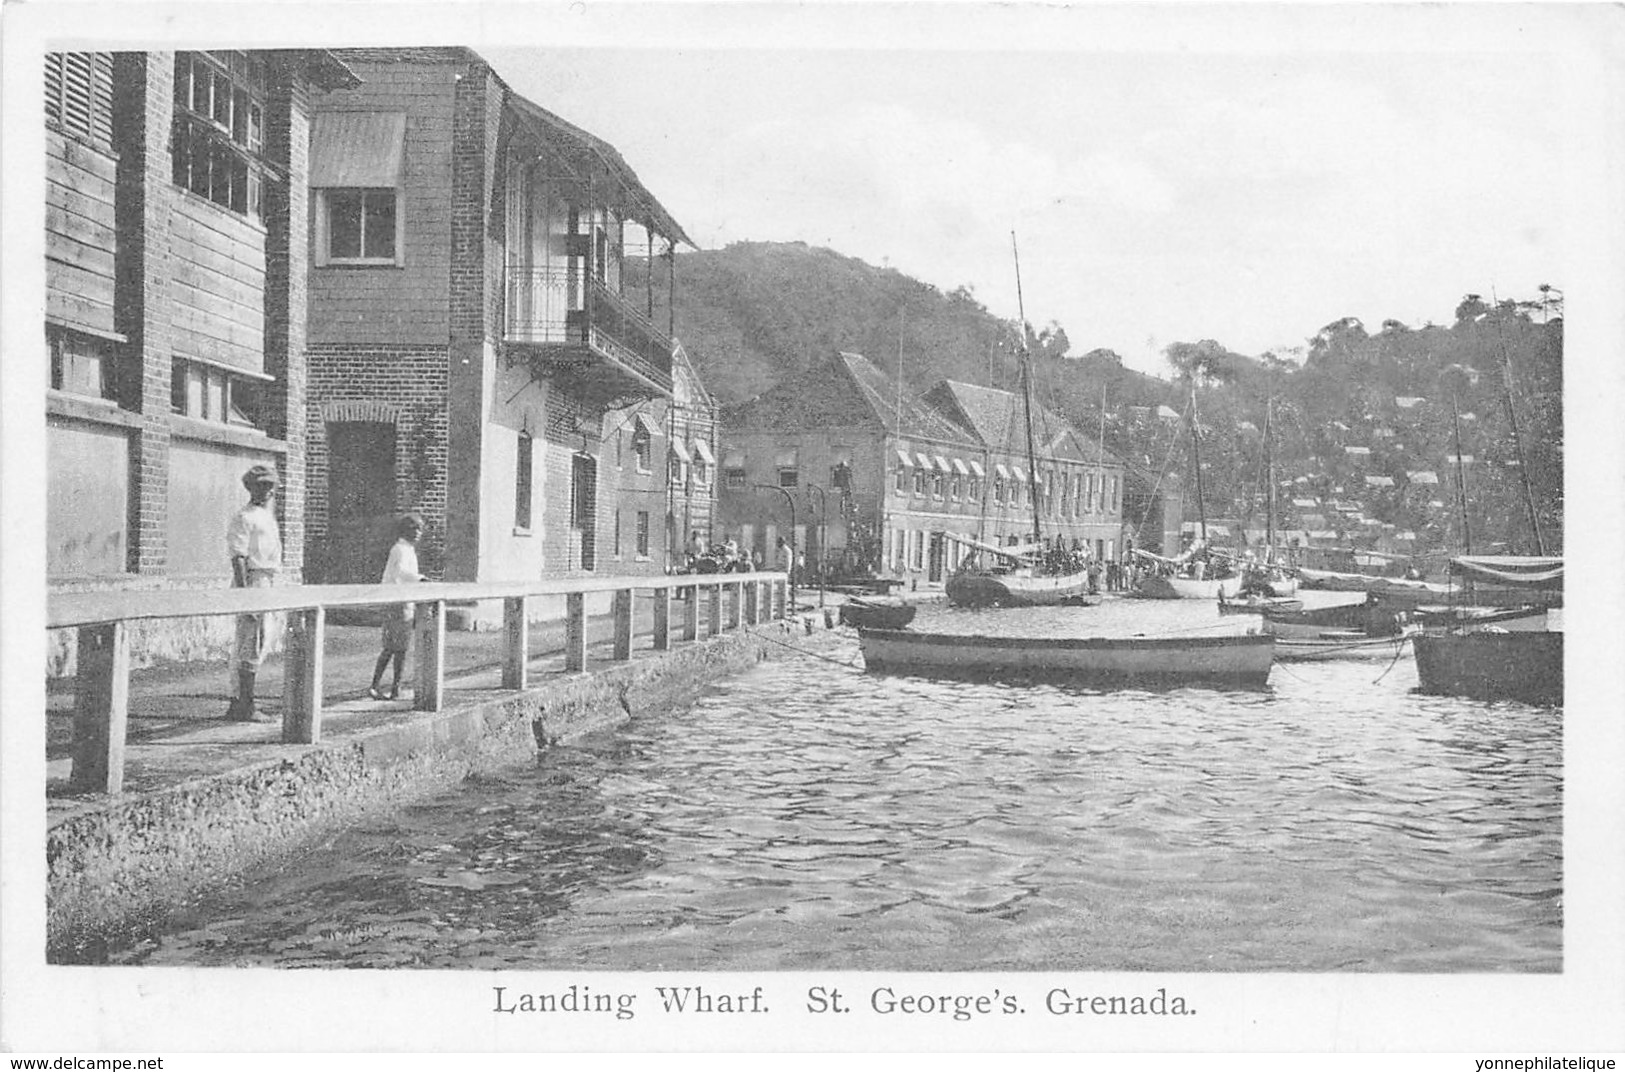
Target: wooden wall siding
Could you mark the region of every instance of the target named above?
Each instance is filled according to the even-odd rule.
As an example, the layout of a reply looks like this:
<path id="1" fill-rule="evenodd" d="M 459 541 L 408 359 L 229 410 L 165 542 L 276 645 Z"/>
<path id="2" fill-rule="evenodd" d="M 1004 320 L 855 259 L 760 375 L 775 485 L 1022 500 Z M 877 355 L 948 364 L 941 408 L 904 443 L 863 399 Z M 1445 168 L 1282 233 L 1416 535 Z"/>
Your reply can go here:
<path id="1" fill-rule="evenodd" d="M 116 330 L 114 319 L 115 258 L 117 247 L 115 210 L 116 158 L 86 145 L 47 131 L 46 250 L 47 318 L 109 332 Z"/>
<path id="2" fill-rule="evenodd" d="M 184 194 L 176 200 L 169 227 L 171 275 L 170 306 L 176 354 L 208 358 L 253 371 L 263 371 L 265 312 L 265 232 L 260 226 L 199 197 Z"/>
<path id="3" fill-rule="evenodd" d="M 310 270 L 308 336 L 311 344 L 415 345 L 444 344 L 449 341 L 449 286 L 451 251 L 451 175 L 454 90 L 458 68 L 448 65 L 355 63 L 354 68 L 365 82 L 355 89 L 319 94 L 313 111 L 404 111 L 407 116 L 403 162 L 403 186 L 399 209 L 403 214 L 402 265 L 387 267 L 314 267 Z M 312 225 L 319 207 L 315 190 L 311 192 Z"/>

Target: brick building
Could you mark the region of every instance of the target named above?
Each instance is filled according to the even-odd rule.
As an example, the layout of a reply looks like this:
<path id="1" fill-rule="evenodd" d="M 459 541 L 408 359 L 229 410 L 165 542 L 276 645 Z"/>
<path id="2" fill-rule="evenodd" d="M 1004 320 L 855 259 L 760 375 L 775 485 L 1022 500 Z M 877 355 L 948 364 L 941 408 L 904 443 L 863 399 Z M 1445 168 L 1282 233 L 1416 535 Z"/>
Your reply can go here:
<path id="1" fill-rule="evenodd" d="M 723 410 L 723 485 L 719 501 L 721 527 L 768 560 L 780 534 L 833 572 L 872 572 L 882 576 L 939 581 L 964 558 L 964 546 L 942 537 L 946 533 L 1004 546 L 1031 539 L 1033 498 L 1037 498 L 1043 536 L 1109 556 L 1117 554 L 1122 525 L 1123 464 L 1077 435 L 1061 418 L 1039 407 L 1034 414 L 1037 472 L 1030 474 L 1022 400 L 1009 392 L 944 380 L 920 398 L 900 392 L 896 382 L 861 355 L 842 353 L 752 400 Z"/>
<path id="2" fill-rule="evenodd" d="M 361 77 L 359 85 L 323 94 L 315 101 L 311 140 L 311 231 L 306 552 L 311 576 L 333 582 L 374 581 L 386 554 L 391 520 L 400 511 L 417 510 L 428 521 L 421 552 L 426 573 L 457 581 L 530 579 L 605 571 L 643 573 L 666 569 L 672 497 L 668 459 L 674 386 L 674 343 L 651 323 L 656 279 L 670 287 L 673 245 L 688 239 L 614 148 L 514 93 L 478 55 L 463 48 L 341 49 L 334 54 Z M 622 270 L 636 256 L 647 293 L 628 294 Z"/>
<path id="3" fill-rule="evenodd" d="M 282 474 L 284 493 L 277 499 L 289 577 L 297 581 L 302 571 L 307 190 L 305 151 L 312 93 L 355 84 L 355 74 L 321 50 L 229 52 L 84 52 L 47 54 L 44 68 L 47 184 L 45 345 L 52 370 L 46 403 L 49 475 L 46 529 L 49 582 L 55 590 L 222 585 L 231 574 L 223 542 L 227 519 L 245 499 L 239 476 L 254 463 L 270 464 Z M 195 651 L 221 639 L 231 622 L 209 619 L 138 628 L 133 642 L 138 656 Z"/>

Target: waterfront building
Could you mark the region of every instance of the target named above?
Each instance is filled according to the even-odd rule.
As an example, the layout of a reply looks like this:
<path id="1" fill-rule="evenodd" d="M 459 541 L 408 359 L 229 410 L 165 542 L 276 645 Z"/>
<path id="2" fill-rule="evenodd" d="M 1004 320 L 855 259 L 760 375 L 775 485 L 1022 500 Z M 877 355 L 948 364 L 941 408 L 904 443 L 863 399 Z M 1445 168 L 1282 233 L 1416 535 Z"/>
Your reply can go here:
<path id="1" fill-rule="evenodd" d="M 719 477 L 718 456 L 718 405 L 706 389 L 680 341 L 673 348 L 673 396 L 670 408 L 669 500 L 666 531 L 669 562 L 682 564 L 689 535 L 697 532 L 703 545 L 712 545 Z"/>
<path id="2" fill-rule="evenodd" d="M 676 526 L 670 455 L 676 421 L 693 437 L 708 400 L 669 331 L 653 324 L 654 286 L 673 286 L 674 246 L 689 239 L 613 147 L 514 92 L 479 55 L 465 48 L 340 49 L 336 53 L 363 81 L 317 97 L 309 145 L 313 220 L 310 295 L 306 548 L 311 576 L 331 582 L 374 581 L 387 547 L 390 519 L 412 509 L 427 520 L 420 551 L 425 572 L 450 581 L 489 581 L 665 571 Z M 699 500 L 684 495 L 685 518 L 694 518 Z"/>
<path id="3" fill-rule="evenodd" d="M 1032 531 L 1032 499 L 1037 497 L 1045 537 L 1108 557 L 1117 555 L 1122 531 L 1123 465 L 1041 407 L 1033 413 L 1037 473 L 1030 473 L 1020 397 L 1001 390 L 944 380 L 922 396 L 913 396 L 861 354 L 839 353 L 761 395 L 722 410 L 722 484 L 718 508 L 721 528 L 767 560 L 780 535 L 805 552 L 810 566 L 822 561 L 828 571 L 938 583 L 963 560 L 967 549 L 944 534 L 1005 546 L 1028 541 Z"/>
<path id="4" fill-rule="evenodd" d="M 240 476 L 254 464 L 270 465 L 282 476 L 276 507 L 285 545 L 284 576 L 295 581 L 302 575 L 308 190 L 306 156 L 312 95 L 357 84 L 357 75 L 325 50 L 52 53 L 45 57 L 46 300 L 42 356 L 51 366 L 47 398 L 47 570 L 53 591 L 223 586 L 231 575 L 223 541 L 227 520 L 246 499 Z M 144 624 L 131 633 L 134 658 L 189 654 L 230 638 L 230 619 L 201 619 L 174 626 Z M 73 639 L 62 634 L 52 652 L 53 669 L 66 667 Z"/>

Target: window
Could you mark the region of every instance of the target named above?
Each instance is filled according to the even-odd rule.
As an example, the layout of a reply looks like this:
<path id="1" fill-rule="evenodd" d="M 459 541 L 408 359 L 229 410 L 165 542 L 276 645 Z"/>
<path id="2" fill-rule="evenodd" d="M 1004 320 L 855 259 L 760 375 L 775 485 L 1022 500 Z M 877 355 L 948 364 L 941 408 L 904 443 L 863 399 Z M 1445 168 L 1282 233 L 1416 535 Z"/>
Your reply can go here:
<path id="1" fill-rule="evenodd" d="M 175 61 L 175 100 L 172 154 L 175 183 L 234 212 L 257 218 L 261 212 L 261 186 L 269 172 L 262 160 L 267 73 L 265 63 L 245 52 L 178 52 Z"/>
<path id="2" fill-rule="evenodd" d="M 650 520 L 650 515 L 648 511 L 638 511 L 636 517 L 636 554 L 641 558 L 647 558 L 649 554 Z"/>
<path id="3" fill-rule="evenodd" d="M 908 489 L 908 476 L 909 470 L 902 466 L 898 466 L 895 471 L 894 478 L 894 488 L 899 493 L 906 493 Z"/>
<path id="4" fill-rule="evenodd" d="M 926 473 L 922 470 L 917 468 L 913 470 L 913 494 L 917 496 L 923 496 L 926 492 Z"/>
<path id="5" fill-rule="evenodd" d="M 851 486 L 851 466 L 845 462 L 839 462 L 833 466 L 831 470 L 830 483 L 833 488 L 843 490 L 849 490 Z"/>
<path id="6" fill-rule="evenodd" d="M 47 340 L 50 359 L 50 386 L 57 390 L 97 398 L 111 399 L 116 397 L 115 369 L 116 347 L 112 342 L 59 328 L 47 327 Z"/>
<path id="7" fill-rule="evenodd" d="M 322 201 L 325 224 L 325 263 L 395 264 L 398 236 L 397 191 L 393 189 L 335 189 L 323 191 Z"/>
<path id="8" fill-rule="evenodd" d="M 979 478 L 975 476 L 971 476 L 968 481 L 969 485 L 967 497 L 972 502 L 979 501 L 982 494 L 981 482 Z"/>
<path id="9" fill-rule="evenodd" d="M 939 500 L 943 499 L 945 490 L 944 486 L 945 482 L 944 475 L 939 472 L 933 474 L 932 481 L 932 491 L 933 497 Z"/>
<path id="10" fill-rule="evenodd" d="M 1006 497 L 1005 482 L 1002 478 L 995 476 L 993 483 L 993 498 L 995 503 L 1001 505 L 1005 503 Z"/>
<path id="11" fill-rule="evenodd" d="M 691 467 L 691 471 L 693 486 L 702 487 L 709 483 L 709 468 L 703 458 L 696 455 Z"/>
<path id="12" fill-rule="evenodd" d="M 613 529 L 613 538 L 612 551 L 613 557 L 619 559 L 622 555 L 622 535 L 621 512 L 617 509 L 614 514 Z"/>
<path id="13" fill-rule="evenodd" d="M 742 467 L 724 468 L 724 487 L 731 489 L 743 489 L 746 482 L 746 470 Z"/>
<path id="14" fill-rule="evenodd" d="M 261 400 L 261 387 L 258 381 L 209 364 L 177 358 L 172 361 L 171 398 L 172 410 L 177 414 L 196 419 L 248 427 L 257 426 Z"/>
<path id="15" fill-rule="evenodd" d="M 111 147 L 112 80 L 112 57 L 110 53 L 76 52 L 47 54 L 45 58 L 45 112 L 48 129 L 91 142 L 103 148 Z"/>
<path id="16" fill-rule="evenodd" d="M 680 486 L 685 483 L 687 464 L 675 448 L 674 448 L 669 451 L 668 458 L 668 468 L 669 482 L 674 485 Z"/>
<path id="17" fill-rule="evenodd" d="M 1110 509 L 1114 511 L 1118 510 L 1120 505 L 1119 500 L 1119 492 L 1118 479 L 1115 475 L 1110 478 Z"/>
<path id="18" fill-rule="evenodd" d="M 799 486 L 799 468 L 785 467 L 778 470 L 778 486 L 789 488 Z"/>
<path id="19" fill-rule="evenodd" d="M 522 431 L 518 436 L 516 464 L 514 528 L 529 531 L 532 521 L 533 437 L 527 432 Z"/>
<path id="20" fill-rule="evenodd" d="M 647 429 L 640 424 L 632 432 L 632 447 L 636 461 L 636 467 L 639 472 L 646 473 L 650 471 L 652 438 Z"/>

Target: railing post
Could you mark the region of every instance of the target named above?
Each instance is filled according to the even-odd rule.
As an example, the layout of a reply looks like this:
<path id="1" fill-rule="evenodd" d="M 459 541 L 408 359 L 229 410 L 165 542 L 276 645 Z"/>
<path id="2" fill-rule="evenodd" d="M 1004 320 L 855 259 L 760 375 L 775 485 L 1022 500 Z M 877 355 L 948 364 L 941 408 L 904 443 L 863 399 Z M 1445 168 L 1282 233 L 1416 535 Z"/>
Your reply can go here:
<path id="1" fill-rule="evenodd" d="M 312 745 L 320 742 L 322 729 L 325 621 L 325 608 L 317 607 L 291 611 L 287 617 L 284 671 L 282 742 Z"/>
<path id="2" fill-rule="evenodd" d="M 528 669 L 528 602 L 525 596 L 505 598 L 504 603 L 504 657 L 502 679 L 502 688 L 522 690 L 527 687 Z"/>
<path id="3" fill-rule="evenodd" d="M 753 580 L 744 585 L 745 606 L 744 611 L 745 621 L 751 625 L 759 624 L 760 600 L 760 583 Z"/>
<path id="4" fill-rule="evenodd" d="M 698 638 L 699 626 L 699 603 L 701 590 L 697 585 L 688 588 L 688 597 L 685 603 L 682 638 L 687 641 L 693 641 Z"/>
<path id="5" fill-rule="evenodd" d="M 566 602 L 565 666 L 566 672 L 575 672 L 584 670 L 586 666 L 586 633 L 585 594 L 579 592 L 567 593 Z"/>
<path id="6" fill-rule="evenodd" d="M 77 639 L 77 669 L 71 785 L 74 790 L 119 793 L 122 788 L 129 691 L 129 649 L 125 622 L 80 627 Z"/>
<path id="7" fill-rule="evenodd" d="M 772 582 L 775 594 L 775 601 L 778 613 L 774 617 L 781 619 L 789 617 L 789 589 L 788 578 L 783 579 L 777 579 Z"/>
<path id="8" fill-rule="evenodd" d="M 736 582 L 729 585 L 730 593 L 729 628 L 736 630 L 742 625 L 742 613 L 743 593 L 745 586 L 744 582 Z"/>
<path id="9" fill-rule="evenodd" d="M 626 661 L 631 658 L 634 618 L 634 589 L 616 589 L 613 599 L 613 658 L 617 661 Z"/>
<path id="10" fill-rule="evenodd" d="M 416 710 L 436 712 L 441 710 L 444 679 L 445 620 L 443 601 L 416 602 L 414 623 L 417 636 L 417 671 L 413 706 Z"/>
<path id="11" fill-rule="evenodd" d="M 722 630 L 722 606 L 723 584 L 719 582 L 711 586 L 709 593 L 709 611 L 708 636 L 718 636 Z"/>
<path id="12" fill-rule="evenodd" d="M 668 650 L 670 646 L 670 610 L 671 590 L 667 588 L 656 588 L 654 592 L 653 619 L 654 645 L 655 650 Z"/>

